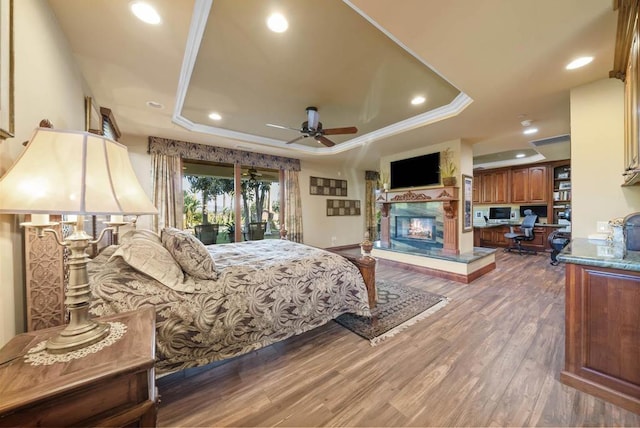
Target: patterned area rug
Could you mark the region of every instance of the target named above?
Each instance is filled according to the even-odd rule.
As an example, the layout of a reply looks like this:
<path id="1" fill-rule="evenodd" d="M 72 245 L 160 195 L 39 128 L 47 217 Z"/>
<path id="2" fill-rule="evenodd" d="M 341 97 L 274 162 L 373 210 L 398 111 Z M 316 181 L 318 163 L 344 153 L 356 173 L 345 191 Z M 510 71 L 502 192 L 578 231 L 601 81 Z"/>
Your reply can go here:
<path id="1" fill-rule="evenodd" d="M 378 295 L 377 307 L 372 310 L 372 318 L 349 314 L 344 314 L 334 320 L 356 334 L 370 340 L 372 347 L 387 338 L 392 336 L 432 314 L 448 304 L 449 299 L 443 296 L 389 281 L 378 280 L 376 283 Z"/>

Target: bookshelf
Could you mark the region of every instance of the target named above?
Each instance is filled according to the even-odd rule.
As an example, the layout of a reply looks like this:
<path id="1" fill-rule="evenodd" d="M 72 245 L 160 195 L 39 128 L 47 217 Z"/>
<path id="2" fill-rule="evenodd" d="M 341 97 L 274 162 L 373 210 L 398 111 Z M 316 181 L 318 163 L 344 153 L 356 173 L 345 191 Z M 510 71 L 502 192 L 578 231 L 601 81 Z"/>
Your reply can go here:
<path id="1" fill-rule="evenodd" d="M 570 216 L 571 202 L 571 169 L 569 164 L 554 166 L 553 173 L 553 223 L 561 223 L 561 220 L 569 220 Z"/>

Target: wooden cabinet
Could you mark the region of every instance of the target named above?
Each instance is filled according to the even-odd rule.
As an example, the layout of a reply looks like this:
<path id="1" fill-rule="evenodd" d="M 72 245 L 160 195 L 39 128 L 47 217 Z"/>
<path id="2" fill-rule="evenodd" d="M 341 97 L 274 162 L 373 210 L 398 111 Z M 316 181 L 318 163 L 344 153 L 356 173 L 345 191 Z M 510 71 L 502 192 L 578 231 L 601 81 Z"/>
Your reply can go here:
<path id="1" fill-rule="evenodd" d="M 560 378 L 563 383 L 611 402 L 635 413 L 640 413 L 640 273 L 631 271 L 566 263 L 566 283 L 565 368 Z"/>
<path id="2" fill-rule="evenodd" d="M 503 235 L 510 232 L 512 226 L 515 233 L 520 231 L 519 226 L 500 225 L 499 226 L 480 228 L 475 228 L 473 232 L 479 234 L 479 238 L 476 242 L 481 246 L 486 247 L 500 247 L 505 248 L 514 245 L 512 241 Z M 555 229 L 538 225 L 534 229 L 534 239 L 530 241 L 522 241 L 523 248 L 539 252 L 547 251 L 548 247 L 548 234 Z"/>
<path id="3" fill-rule="evenodd" d="M 548 183 L 548 173 L 546 165 L 538 165 L 529 167 L 515 168 L 511 170 L 511 194 L 510 201 L 513 203 L 547 203 L 549 190 Z"/>
<path id="4" fill-rule="evenodd" d="M 472 202 L 475 204 L 480 203 L 480 191 L 481 187 L 482 175 L 475 175 L 473 180 L 472 195 Z"/>
<path id="5" fill-rule="evenodd" d="M 487 173 L 478 174 L 479 177 L 481 174 L 479 193 L 480 194 L 479 203 L 509 203 L 509 170 L 501 170 Z"/>
<path id="6" fill-rule="evenodd" d="M 31 365 L 25 362 L 22 354 L 57 333 L 63 327 L 58 327 L 17 335 L 0 350 L 0 361 L 12 361 L 0 367 L 0 426 L 155 426 L 157 398 L 154 367 L 155 357 L 155 311 L 152 306 L 137 311 L 101 318 L 101 322 L 116 321 L 126 325 L 126 333 L 112 345 L 77 359 L 48 365 Z"/>

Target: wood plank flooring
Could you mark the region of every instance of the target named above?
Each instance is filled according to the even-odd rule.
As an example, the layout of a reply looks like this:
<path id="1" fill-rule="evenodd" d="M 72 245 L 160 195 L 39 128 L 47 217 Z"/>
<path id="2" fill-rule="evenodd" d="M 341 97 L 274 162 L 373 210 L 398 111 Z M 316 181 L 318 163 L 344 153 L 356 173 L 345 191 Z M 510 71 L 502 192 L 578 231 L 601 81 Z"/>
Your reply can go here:
<path id="1" fill-rule="evenodd" d="M 564 363 L 564 266 L 550 266 L 548 255 L 522 256 L 498 252 L 497 269 L 467 285 L 378 264 L 377 277 L 401 282 L 449 297 L 452 302 L 435 314 L 375 347 L 348 330 L 333 322 L 307 333 L 205 370 L 197 369 L 161 378 L 158 383 L 161 398 L 158 421 L 159 426 L 414 426 L 640 426 L 640 416 L 561 384 L 558 377 Z"/>

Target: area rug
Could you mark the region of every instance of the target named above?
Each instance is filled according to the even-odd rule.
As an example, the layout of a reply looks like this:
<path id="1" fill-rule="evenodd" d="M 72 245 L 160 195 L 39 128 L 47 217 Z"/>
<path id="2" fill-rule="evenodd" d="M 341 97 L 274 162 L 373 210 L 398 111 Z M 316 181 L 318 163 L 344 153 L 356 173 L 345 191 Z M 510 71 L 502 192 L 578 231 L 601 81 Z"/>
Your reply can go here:
<path id="1" fill-rule="evenodd" d="M 448 304 L 449 299 L 443 296 L 390 281 L 377 280 L 376 285 L 378 297 L 377 305 L 372 311 L 372 318 L 349 314 L 344 314 L 338 317 L 335 321 L 357 334 L 369 340 L 372 346 L 387 338 L 391 337 L 410 326 L 434 313 Z"/>

